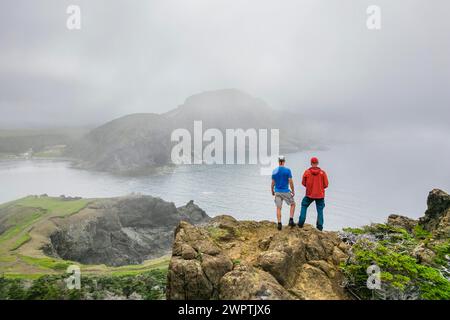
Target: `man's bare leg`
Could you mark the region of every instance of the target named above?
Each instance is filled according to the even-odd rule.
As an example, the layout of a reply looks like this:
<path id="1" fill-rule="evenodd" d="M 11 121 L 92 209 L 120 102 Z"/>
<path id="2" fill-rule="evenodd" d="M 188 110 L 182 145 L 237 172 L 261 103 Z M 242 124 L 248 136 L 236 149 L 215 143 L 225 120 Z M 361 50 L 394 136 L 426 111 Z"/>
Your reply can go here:
<path id="1" fill-rule="evenodd" d="M 292 205 L 291 203 L 290 210 L 290 218 L 294 219 L 293 218 L 295 213 L 295 210 L 296 206 L 294 202 Z"/>
<path id="2" fill-rule="evenodd" d="M 281 223 L 281 208 L 277 208 L 277 219 L 278 223 Z"/>
<path id="3" fill-rule="evenodd" d="M 292 203 L 290 206 L 290 213 L 289 226 L 291 227 L 295 226 L 295 224 L 293 220 L 294 215 L 295 211 L 295 203 Z"/>

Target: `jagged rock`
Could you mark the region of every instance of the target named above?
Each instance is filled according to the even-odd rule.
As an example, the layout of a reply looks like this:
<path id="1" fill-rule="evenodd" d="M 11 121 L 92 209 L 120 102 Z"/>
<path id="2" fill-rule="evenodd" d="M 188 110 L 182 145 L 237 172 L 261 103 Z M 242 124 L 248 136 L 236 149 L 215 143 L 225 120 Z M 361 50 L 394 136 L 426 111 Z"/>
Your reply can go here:
<path id="1" fill-rule="evenodd" d="M 436 254 L 430 249 L 425 246 L 425 244 L 421 243 L 415 248 L 414 249 L 412 253 L 414 257 L 418 260 L 419 263 L 426 264 L 431 266 L 435 265 L 434 260 L 436 256 Z"/>
<path id="2" fill-rule="evenodd" d="M 225 241 L 229 241 L 239 236 L 238 232 L 236 230 L 236 226 L 238 225 L 238 221 L 232 217 L 227 215 L 222 215 L 213 218 L 210 223 L 210 227 L 213 228 L 220 230 L 214 237 L 218 239 L 216 240 Z"/>
<path id="3" fill-rule="evenodd" d="M 259 248 L 264 251 L 268 249 L 272 240 L 272 237 L 269 237 L 259 240 L 258 245 Z"/>
<path id="4" fill-rule="evenodd" d="M 167 298 L 172 300 L 187 299 L 210 299 L 218 297 L 220 279 L 233 268 L 233 263 L 221 250 L 210 237 L 206 231 L 198 227 L 194 227 L 188 223 L 183 221 L 178 226 L 175 233 L 175 240 L 173 245 L 172 258 L 169 266 L 168 281 L 170 284 L 167 289 Z M 182 255 L 188 250 L 187 258 Z"/>
<path id="5" fill-rule="evenodd" d="M 343 288 L 339 286 L 339 281 L 336 281 L 336 275 L 332 278 L 319 267 L 316 267 L 308 263 L 303 265 L 294 286 L 291 290 L 292 293 L 304 299 L 311 300 L 319 300 L 324 299 L 333 300 L 348 299 L 348 298 Z"/>
<path id="6" fill-rule="evenodd" d="M 169 268 L 167 291 L 167 299 L 349 299 L 348 295 L 340 285 L 342 278 L 338 265 L 347 258 L 347 245 L 343 244 L 335 232 L 321 232 L 307 224 L 302 228 L 285 228 L 280 233 L 272 222 L 238 221 L 228 216 L 219 216 L 202 226 L 194 226 L 182 221 L 176 231 L 176 236 L 173 247 L 173 254 Z M 201 254 L 193 261 L 193 255 L 190 248 Z M 222 238 L 222 234 L 233 235 Z"/>
<path id="7" fill-rule="evenodd" d="M 149 196 L 136 195 L 95 201 L 85 209 L 86 215 L 79 214 L 63 219 L 56 219 L 57 228 L 50 236 L 50 242 L 44 246 L 43 250 L 48 255 L 60 257 L 64 259 L 89 264 L 103 264 L 116 266 L 141 263 L 145 260 L 159 257 L 169 253 L 173 242 L 173 231 L 180 221 L 184 220 L 194 223 L 207 222 L 209 218 L 206 213 L 192 202 L 177 209 L 173 203 Z M 193 252 L 184 246 L 183 255 L 184 259 L 193 259 Z"/>
<path id="8" fill-rule="evenodd" d="M 387 224 L 394 227 L 399 227 L 404 229 L 408 231 L 408 232 L 412 232 L 412 231 L 416 225 L 417 225 L 418 221 L 404 216 L 393 214 L 388 217 Z"/>
<path id="9" fill-rule="evenodd" d="M 269 273 L 250 266 L 237 266 L 235 269 L 225 274 L 220 281 L 220 294 L 219 299 L 224 300 L 288 300 L 295 299 L 295 297 L 279 284 L 273 276 Z"/>
<path id="10" fill-rule="evenodd" d="M 425 213 L 425 216 L 419 219 L 419 224 L 426 230 L 432 233 L 434 238 L 441 239 L 448 239 L 450 236 L 450 195 L 443 191 L 438 189 L 433 189 L 429 194 L 427 201 L 427 205 L 428 207 Z"/>
<path id="11" fill-rule="evenodd" d="M 197 260 L 185 260 L 180 257 L 173 257 L 169 265 L 168 280 L 170 282 L 170 286 L 167 291 L 167 298 L 174 300 L 182 300 L 186 299 L 190 300 L 197 299 L 210 299 L 213 295 L 213 287 L 211 283 L 207 278 L 201 267 L 201 262 Z"/>
<path id="12" fill-rule="evenodd" d="M 334 264 L 339 265 L 340 263 L 345 261 L 348 257 L 338 246 L 337 246 L 333 248 L 332 256 L 331 257 L 334 263 Z"/>
<path id="13" fill-rule="evenodd" d="M 336 268 L 331 264 L 323 260 L 320 260 L 316 261 L 309 261 L 308 264 L 312 266 L 316 267 L 320 269 L 331 279 L 333 279 L 336 275 Z"/>
<path id="14" fill-rule="evenodd" d="M 209 220 L 209 217 L 204 210 L 203 210 L 196 205 L 195 205 L 193 200 L 191 200 L 184 206 L 179 207 L 177 208 L 178 212 L 181 216 L 181 220 L 185 220 L 195 224 L 201 223 L 206 221 Z"/>

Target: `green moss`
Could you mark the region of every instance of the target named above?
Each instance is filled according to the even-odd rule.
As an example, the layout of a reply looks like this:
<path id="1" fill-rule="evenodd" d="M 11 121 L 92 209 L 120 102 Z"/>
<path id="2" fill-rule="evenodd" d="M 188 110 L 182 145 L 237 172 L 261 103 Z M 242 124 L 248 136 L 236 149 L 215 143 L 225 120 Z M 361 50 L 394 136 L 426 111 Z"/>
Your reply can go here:
<path id="1" fill-rule="evenodd" d="M 233 262 L 233 265 L 240 265 L 241 264 L 241 260 L 239 259 L 235 259 L 231 262 Z"/>
<path id="2" fill-rule="evenodd" d="M 424 229 L 423 228 L 423 227 L 417 224 L 414 228 L 413 230 L 413 234 L 416 239 L 421 240 L 426 240 L 431 238 L 431 233 Z"/>
<path id="3" fill-rule="evenodd" d="M 213 239 L 217 241 L 222 239 L 228 236 L 229 234 L 229 232 L 225 229 L 214 227 L 211 226 L 206 229 L 211 237 Z"/>

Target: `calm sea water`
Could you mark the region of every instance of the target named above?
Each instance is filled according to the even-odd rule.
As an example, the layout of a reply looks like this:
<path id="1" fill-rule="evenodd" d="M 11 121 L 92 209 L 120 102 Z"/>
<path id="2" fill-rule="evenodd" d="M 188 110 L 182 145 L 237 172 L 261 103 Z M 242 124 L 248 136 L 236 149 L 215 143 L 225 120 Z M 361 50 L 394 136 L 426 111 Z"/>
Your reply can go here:
<path id="1" fill-rule="evenodd" d="M 321 167 L 327 171 L 331 185 L 327 191 L 325 214 L 325 229 L 336 230 L 346 226 L 354 226 L 383 221 L 392 213 L 403 214 L 414 218 L 422 215 L 426 208 L 426 200 L 428 192 L 437 187 L 450 192 L 450 144 L 446 139 L 438 140 L 425 137 L 423 141 L 379 142 L 339 145 L 326 151 L 297 153 L 287 155 L 287 165 L 292 170 L 296 187 L 296 200 L 298 204 L 304 191 L 300 184 L 301 175 L 308 166 L 308 160 L 313 154 L 321 159 Z M 172 171 L 161 174 L 135 177 L 125 177 L 70 168 L 70 162 L 42 160 L 21 160 L 19 161 L 0 161 L 0 203 L 8 201 L 31 194 L 41 194 L 46 193 L 53 196 L 66 195 L 88 197 L 107 197 L 124 195 L 134 192 L 158 196 L 179 206 L 192 199 L 210 215 L 229 214 L 239 219 L 270 220 L 275 219 L 275 208 L 270 191 L 270 176 L 261 176 L 258 166 L 227 165 L 221 166 L 194 165 L 176 167 Z M 315 208 L 313 204 L 309 210 L 307 222 L 314 223 L 316 216 Z M 288 206 L 283 209 L 283 221 L 288 222 Z M 299 207 L 295 213 L 298 219 Z"/>

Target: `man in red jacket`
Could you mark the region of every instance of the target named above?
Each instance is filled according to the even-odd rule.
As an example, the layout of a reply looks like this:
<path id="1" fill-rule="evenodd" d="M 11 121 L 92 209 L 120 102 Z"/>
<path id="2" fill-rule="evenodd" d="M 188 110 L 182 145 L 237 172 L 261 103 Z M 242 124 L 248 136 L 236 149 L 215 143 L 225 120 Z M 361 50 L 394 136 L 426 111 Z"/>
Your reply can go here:
<path id="1" fill-rule="evenodd" d="M 306 195 L 303 199 L 301 203 L 301 209 L 299 221 L 298 225 L 301 229 L 305 223 L 306 217 L 307 209 L 311 203 L 315 201 L 316 205 L 317 213 L 317 220 L 316 225 L 317 229 L 322 230 L 323 228 L 323 210 L 325 206 L 325 190 L 328 186 L 328 181 L 327 174 L 322 169 L 318 167 L 319 162 L 317 158 L 313 157 L 311 160 L 311 167 L 304 172 L 302 180 L 302 184 L 306 187 Z"/>

